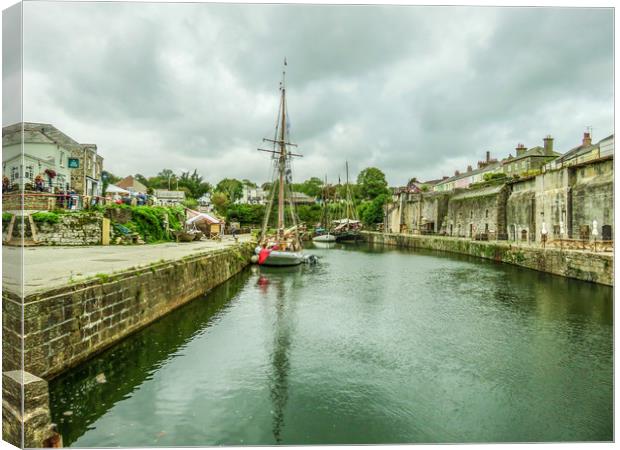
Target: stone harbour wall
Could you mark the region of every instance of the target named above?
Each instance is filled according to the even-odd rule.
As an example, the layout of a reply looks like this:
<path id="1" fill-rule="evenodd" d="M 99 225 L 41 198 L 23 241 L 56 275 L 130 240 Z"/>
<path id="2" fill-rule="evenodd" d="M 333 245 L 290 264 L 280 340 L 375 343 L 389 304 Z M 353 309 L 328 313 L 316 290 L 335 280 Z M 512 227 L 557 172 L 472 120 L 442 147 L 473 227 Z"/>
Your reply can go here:
<path id="1" fill-rule="evenodd" d="M 145 268 L 131 269 L 118 274 L 98 276 L 94 279 L 27 296 L 24 300 L 24 365 L 23 369 L 37 376 L 48 379 L 85 360 L 183 304 L 201 295 L 236 274 L 249 264 L 255 243 L 243 243 L 236 246 L 195 255 L 182 259 L 157 263 Z M 21 334 L 17 320 L 20 305 L 6 300 L 3 304 L 4 317 L 3 326 L 5 334 L 13 337 L 4 345 L 3 370 L 16 370 L 20 368 L 19 349 Z M 11 296 L 3 295 L 5 299 Z"/>
<path id="2" fill-rule="evenodd" d="M 527 268 L 571 278 L 613 286 L 613 253 L 598 253 L 583 251 L 573 251 L 550 248 L 518 246 L 506 241 L 475 241 L 450 237 L 368 232 L 362 232 L 366 239 L 370 244 L 390 245 L 404 248 L 437 250 L 469 255 L 516 265 Z"/>
<path id="3" fill-rule="evenodd" d="M 57 447 L 61 445 L 61 438 L 55 431 L 51 422 L 51 415 L 50 411 L 48 385 L 46 381 L 27 372 L 20 370 L 3 372 L 2 383 L 2 424 L 3 428 L 2 439 L 18 447 L 24 448 L 51 447 Z"/>

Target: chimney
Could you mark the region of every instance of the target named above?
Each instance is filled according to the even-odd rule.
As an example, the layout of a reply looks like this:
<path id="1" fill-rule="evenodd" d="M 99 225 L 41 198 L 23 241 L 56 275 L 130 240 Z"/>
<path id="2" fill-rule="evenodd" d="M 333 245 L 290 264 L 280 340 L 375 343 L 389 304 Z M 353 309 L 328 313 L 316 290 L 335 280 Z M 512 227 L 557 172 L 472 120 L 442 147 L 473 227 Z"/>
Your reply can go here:
<path id="1" fill-rule="evenodd" d="M 553 152 L 553 138 L 549 135 L 548 135 L 543 139 L 544 143 L 544 151 L 545 155 L 551 155 Z"/>
<path id="2" fill-rule="evenodd" d="M 460 172 L 457 170 L 456 169 L 454 175 L 456 176 L 460 175 Z"/>
<path id="3" fill-rule="evenodd" d="M 448 176 L 442 176 L 442 180 L 445 180 L 449 178 Z"/>
<path id="4" fill-rule="evenodd" d="M 591 144 L 591 137 L 589 132 L 584 132 L 584 134 L 582 144 L 584 146 L 590 146 Z"/>
<path id="5" fill-rule="evenodd" d="M 486 154 L 486 162 L 490 162 L 490 151 L 487 151 Z"/>
<path id="6" fill-rule="evenodd" d="M 469 165 L 467 167 L 467 172 L 472 172 L 472 167 L 473 166 Z"/>
<path id="7" fill-rule="evenodd" d="M 516 156 L 519 157 L 523 155 L 526 151 L 527 150 L 525 146 L 521 143 L 519 143 L 516 148 Z"/>

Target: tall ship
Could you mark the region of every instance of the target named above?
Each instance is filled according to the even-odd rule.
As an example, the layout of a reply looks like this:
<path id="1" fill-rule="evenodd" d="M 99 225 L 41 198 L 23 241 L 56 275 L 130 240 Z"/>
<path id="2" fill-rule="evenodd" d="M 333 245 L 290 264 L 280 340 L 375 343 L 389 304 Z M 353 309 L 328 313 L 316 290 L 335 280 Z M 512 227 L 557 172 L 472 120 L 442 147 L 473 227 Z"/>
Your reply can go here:
<path id="1" fill-rule="evenodd" d="M 260 235 L 259 245 L 256 250 L 258 264 L 268 266 L 291 266 L 298 265 L 310 258 L 304 255 L 300 232 L 299 222 L 296 214 L 290 185 L 292 181 L 291 158 L 303 156 L 292 152 L 290 148 L 297 148 L 296 144 L 289 142 L 290 123 L 288 121 L 288 115 L 286 99 L 286 70 L 283 71 L 280 86 L 280 97 L 279 110 L 273 139 L 264 138 L 263 142 L 271 144 L 271 148 L 261 148 L 257 150 L 270 153 L 273 167 L 272 185 Z M 276 194 L 277 192 L 277 220 L 274 229 L 269 227 Z M 284 64 L 284 70 L 287 64 L 286 58 Z"/>

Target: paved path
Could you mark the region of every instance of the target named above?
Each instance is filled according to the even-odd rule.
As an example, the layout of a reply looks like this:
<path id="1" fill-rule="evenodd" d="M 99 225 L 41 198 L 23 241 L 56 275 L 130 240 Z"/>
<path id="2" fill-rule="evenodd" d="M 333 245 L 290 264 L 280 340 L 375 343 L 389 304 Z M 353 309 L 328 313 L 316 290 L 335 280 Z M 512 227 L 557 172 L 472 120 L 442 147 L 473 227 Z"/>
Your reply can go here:
<path id="1" fill-rule="evenodd" d="M 133 267 L 146 266 L 162 260 L 175 260 L 194 254 L 229 247 L 236 244 L 232 237 L 227 236 L 220 242 L 206 240 L 188 243 L 168 243 L 134 246 L 116 246 L 54 247 L 50 246 L 32 247 L 25 247 L 23 252 L 24 284 L 24 294 L 28 295 L 35 292 L 42 291 L 67 284 L 71 280 L 78 281 L 102 273 L 109 274 Z M 21 282 L 21 249 L 18 247 L 2 246 L 3 270 L 3 288 L 18 293 Z M 240 242 L 250 241 L 251 235 L 240 235 Z"/>

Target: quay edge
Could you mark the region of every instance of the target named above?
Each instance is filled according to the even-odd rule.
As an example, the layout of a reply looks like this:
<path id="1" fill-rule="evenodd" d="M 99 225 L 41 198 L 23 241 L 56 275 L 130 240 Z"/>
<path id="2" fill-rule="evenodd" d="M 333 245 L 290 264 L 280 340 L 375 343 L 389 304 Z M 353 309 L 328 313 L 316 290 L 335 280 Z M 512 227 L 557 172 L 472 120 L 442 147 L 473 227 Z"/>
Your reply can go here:
<path id="1" fill-rule="evenodd" d="M 3 290 L 3 438 L 17 447 L 48 447 L 55 436 L 49 412 L 47 381 L 97 354 L 182 305 L 202 295 L 230 278 L 248 266 L 256 244 L 250 241 L 226 248 L 153 264 L 149 266 L 129 269 L 103 277 L 99 277 L 25 296 L 22 302 L 20 297 L 9 291 Z M 36 380 L 37 393 L 33 401 L 22 402 L 21 396 L 12 393 L 25 391 L 18 386 Z M 60 436 L 56 436 L 55 446 L 62 445 Z M 23 333 L 21 324 L 23 312 Z M 25 418 L 35 418 L 30 422 Z"/>
<path id="2" fill-rule="evenodd" d="M 613 254 L 587 251 L 579 251 L 516 245 L 507 241 L 478 241 L 449 237 L 438 236 L 372 232 L 365 231 L 361 233 L 367 242 L 371 244 L 394 246 L 404 248 L 436 250 L 469 255 L 524 267 L 530 269 L 580 280 L 613 286 Z"/>

